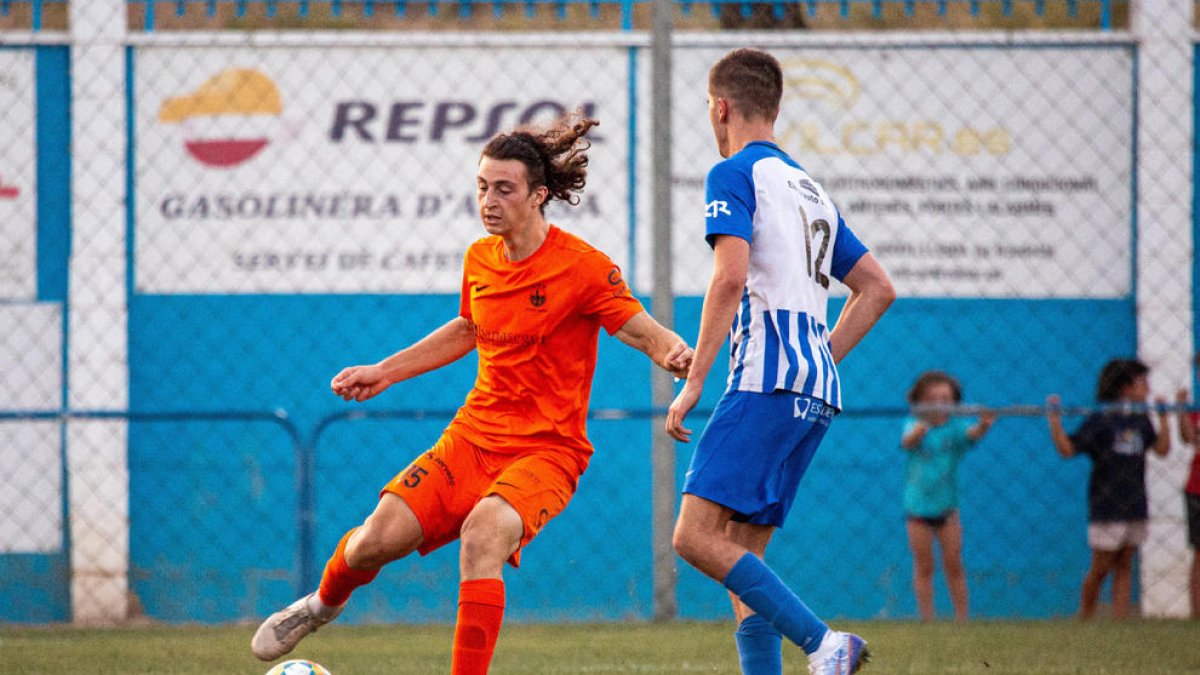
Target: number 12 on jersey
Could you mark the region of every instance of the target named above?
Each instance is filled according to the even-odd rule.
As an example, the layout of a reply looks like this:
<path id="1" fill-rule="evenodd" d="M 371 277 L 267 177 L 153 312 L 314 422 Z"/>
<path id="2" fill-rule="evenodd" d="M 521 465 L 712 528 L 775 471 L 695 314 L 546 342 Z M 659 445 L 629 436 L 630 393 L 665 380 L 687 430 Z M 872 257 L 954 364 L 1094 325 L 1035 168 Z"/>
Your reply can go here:
<path id="1" fill-rule="evenodd" d="M 817 219 L 810 223 L 804 209 L 800 206 L 799 210 L 805 238 L 807 273 L 812 278 L 824 289 L 828 289 L 830 281 L 828 276 L 821 271 L 822 266 L 829 247 L 831 232 L 829 222 L 824 219 Z M 820 235 L 819 247 L 817 251 L 815 261 L 813 256 L 814 240 Z"/>

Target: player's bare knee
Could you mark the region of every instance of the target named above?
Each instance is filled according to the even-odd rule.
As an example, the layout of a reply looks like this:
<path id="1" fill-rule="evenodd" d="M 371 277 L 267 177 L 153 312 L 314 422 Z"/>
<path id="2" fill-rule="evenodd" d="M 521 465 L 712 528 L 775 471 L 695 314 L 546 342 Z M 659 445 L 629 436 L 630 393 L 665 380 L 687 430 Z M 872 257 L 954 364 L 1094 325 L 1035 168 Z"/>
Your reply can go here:
<path id="1" fill-rule="evenodd" d="M 415 531 L 405 523 L 376 512 L 369 517 L 348 543 L 345 552 L 346 561 L 350 568 L 364 570 L 375 569 L 409 554 L 419 546 L 421 539 L 419 528 Z"/>
<path id="2" fill-rule="evenodd" d="M 492 496 L 480 501 L 465 520 L 460 531 L 460 556 L 464 570 L 470 568 L 498 566 L 502 567 L 503 563 L 518 547 L 524 531 L 524 525 L 516 511 L 500 497 Z"/>
<path id="3" fill-rule="evenodd" d="M 465 536 L 461 537 L 460 554 L 460 574 L 463 580 L 482 578 L 497 578 L 501 575 L 505 562 L 518 548 L 520 541 L 520 535 L 507 535 L 503 531 L 489 530 L 477 522 L 476 526 L 465 530 Z"/>
<path id="4" fill-rule="evenodd" d="M 506 536 L 497 532 L 488 532 L 483 528 L 477 527 L 472 529 L 461 539 L 460 556 L 463 569 L 467 570 L 484 568 L 489 570 L 502 568 L 504 562 L 516 549 L 519 543 L 519 537 Z"/>
<path id="5" fill-rule="evenodd" d="M 696 567 L 699 562 L 704 550 L 703 538 L 694 528 L 687 527 L 685 523 L 680 522 L 675 528 L 672 542 L 675 551 L 683 560 Z"/>

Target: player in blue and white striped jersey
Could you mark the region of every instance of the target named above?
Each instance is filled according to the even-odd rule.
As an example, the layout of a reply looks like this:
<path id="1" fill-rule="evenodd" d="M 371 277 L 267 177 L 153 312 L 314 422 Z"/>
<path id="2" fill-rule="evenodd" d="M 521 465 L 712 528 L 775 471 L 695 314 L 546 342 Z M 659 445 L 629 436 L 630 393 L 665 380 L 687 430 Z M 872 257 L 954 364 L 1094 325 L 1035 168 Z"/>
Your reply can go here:
<path id="1" fill-rule="evenodd" d="M 676 439 L 687 442 L 691 433 L 682 423 L 698 401 L 706 377 L 729 330 L 731 344 L 729 384 L 699 442 L 686 477 L 674 541 L 679 556 L 729 589 L 740 626 L 735 634 L 743 673 L 781 673 L 781 635 L 805 650 L 812 673 L 854 673 L 867 660 L 866 643 L 857 636 L 830 630 L 761 559 L 775 528 L 783 525 L 802 477 L 842 401 L 836 365 L 867 333 L 896 296 L 886 272 L 854 235 L 821 185 L 774 143 L 774 126 L 782 95 L 782 70 L 776 58 L 762 51 L 741 48 L 726 55 L 709 72 L 709 115 L 722 161 L 710 171 L 707 181 L 706 239 L 714 251 L 714 270 L 705 299 L 689 378 L 668 411 L 666 429 Z M 827 303 L 831 278 L 846 284 L 851 293 L 832 331 L 827 324 Z"/>
<path id="2" fill-rule="evenodd" d="M 732 390 L 770 393 L 781 389 L 812 397 L 840 410 L 841 396 L 834 358 L 830 350 L 827 312 L 830 278 L 841 281 L 867 251 L 844 221 L 826 192 L 804 169 L 770 141 L 752 141 L 733 156 L 713 167 L 707 182 L 707 240 L 712 246 L 722 234 L 737 237 L 752 245 L 745 287 L 730 336 L 733 351 L 728 386 Z"/>

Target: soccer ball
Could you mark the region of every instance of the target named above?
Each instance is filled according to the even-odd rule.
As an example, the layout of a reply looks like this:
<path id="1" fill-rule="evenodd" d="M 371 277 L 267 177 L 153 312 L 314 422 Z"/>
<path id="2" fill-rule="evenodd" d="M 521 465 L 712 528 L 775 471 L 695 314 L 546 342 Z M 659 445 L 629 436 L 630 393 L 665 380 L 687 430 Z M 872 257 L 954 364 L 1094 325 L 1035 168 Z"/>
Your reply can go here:
<path id="1" fill-rule="evenodd" d="M 277 664 L 268 671 L 265 675 L 331 675 L 330 671 L 321 665 L 307 660 L 299 659 L 293 659 Z"/>

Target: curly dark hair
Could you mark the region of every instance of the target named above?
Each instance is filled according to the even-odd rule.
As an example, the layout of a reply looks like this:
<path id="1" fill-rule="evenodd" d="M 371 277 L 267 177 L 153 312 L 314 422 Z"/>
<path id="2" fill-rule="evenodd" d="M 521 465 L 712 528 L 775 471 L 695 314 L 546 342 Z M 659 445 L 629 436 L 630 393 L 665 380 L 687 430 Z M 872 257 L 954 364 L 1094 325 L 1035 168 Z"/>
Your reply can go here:
<path id="1" fill-rule="evenodd" d="M 923 397 L 926 389 L 933 384 L 944 383 L 950 385 L 955 405 L 962 402 L 962 387 L 957 379 L 944 371 L 931 370 L 923 373 L 919 376 L 907 392 L 906 399 L 910 404 L 916 405 Z"/>
<path id="2" fill-rule="evenodd" d="M 547 202 L 555 198 L 576 206 L 580 200 L 578 194 L 585 188 L 588 162 L 587 151 L 591 144 L 585 137 L 591 128 L 598 125 L 599 121 L 577 112 L 563 117 L 549 127 L 521 127 L 507 133 L 496 134 L 484 148 L 480 155 L 499 160 L 518 160 L 526 166 L 530 190 L 544 185 L 550 194 L 540 207 L 543 213 Z"/>
<path id="3" fill-rule="evenodd" d="M 1117 401 L 1120 397 L 1122 390 L 1136 379 L 1149 373 L 1150 368 L 1137 359 L 1113 359 L 1104 366 L 1100 374 L 1097 386 L 1097 400 L 1101 402 L 1110 402 Z"/>

